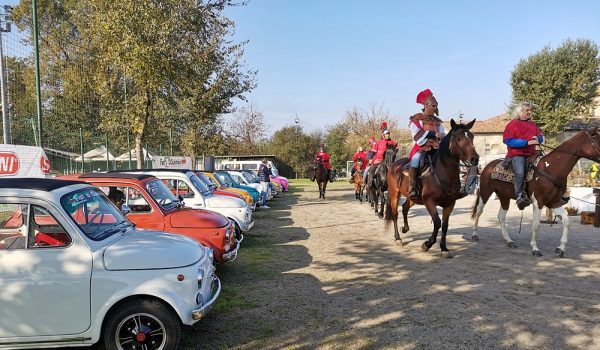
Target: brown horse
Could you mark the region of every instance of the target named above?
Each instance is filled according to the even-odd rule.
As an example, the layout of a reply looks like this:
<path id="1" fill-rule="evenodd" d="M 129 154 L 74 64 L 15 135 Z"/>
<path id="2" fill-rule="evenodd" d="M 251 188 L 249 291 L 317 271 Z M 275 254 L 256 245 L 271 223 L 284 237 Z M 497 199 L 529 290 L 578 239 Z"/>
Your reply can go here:
<path id="1" fill-rule="evenodd" d="M 533 179 L 527 184 L 527 191 L 532 201 L 533 212 L 531 245 L 532 249 L 532 255 L 538 257 L 542 255 L 537 246 L 536 239 L 540 224 L 540 210 L 545 206 L 552 209 L 555 215 L 560 215 L 563 222 L 563 231 L 559 247 L 555 248 L 555 253 L 560 257 L 564 256 L 568 237 L 569 217 L 561 204 L 561 199 L 567 188 L 567 177 L 579 159 L 583 157 L 600 163 L 600 136 L 596 126 L 593 130 L 581 131 L 542 157 L 534 169 Z M 478 191 L 477 198 L 472 210 L 472 217 L 474 221 L 472 238 L 478 241 L 478 221 L 484 207 L 492 193 L 496 193 L 500 201 L 501 207 L 498 214 L 502 235 L 509 247 L 516 247 L 506 228 L 506 215 L 509 208 L 510 200 L 515 198 L 514 186 L 513 182 L 506 182 L 491 178 L 493 169 L 501 160 L 495 160 L 485 167 L 480 176 L 480 187 Z"/>
<path id="2" fill-rule="evenodd" d="M 449 217 L 455 205 L 456 200 L 465 196 L 461 191 L 460 170 L 460 163 L 469 166 L 477 166 L 479 158 L 473 143 L 473 134 L 469 131 L 476 121 L 474 120 L 467 124 L 458 124 L 451 120 L 451 130 L 440 143 L 439 150 L 432 156 L 430 165 L 420 177 L 421 187 L 419 198 L 415 201 L 408 199 L 402 205 L 402 210 L 404 225 L 401 232 L 405 233 L 409 231 L 407 216 L 409 209 L 415 204 L 424 204 L 432 219 L 434 227 L 431 237 L 421 245 L 422 251 L 427 251 L 435 244 L 440 226 L 442 230 L 440 245 L 442 256 L 450 258 L 451 255 L 446 245 L 446 237 L 449 221 Z M 409 192 L 408 175 L 404 174 L 403 169 L 409 162 L 408 158 L 402 158 L 394 163 L 387 173 L 388 193 L 386 221 L 393 220 L 396 242 L 402 244 L 397 225 L 398 215 L 398 206 L 401 195 L 407 198 Z M 439 217 L 437 206 L 442 206 L 442 221 Z"/>
<path id="3" fill-rule="evenodd" d="M 353 176 L 353 181 L 355 188 L 355 195 L 356 199 L 360 201 L 361 205 L 362 204 L 362 200 L 364 187 L 362 174 L 361 171 L 364 162 L 364 158 L 358 157 L 355 164 L 356 166 L 356 170 Z"/>
<path id="4" fill-rule="evenodd" d="M 316 174 L 315 179 L 318 185 L 319 189 L 319 198 L 325 199 L 325 193 L 327 185 L 328 179 L 328 172 L 323 162 L 321 157 L 317 157 L 314 162 L 315 174 Z"/>

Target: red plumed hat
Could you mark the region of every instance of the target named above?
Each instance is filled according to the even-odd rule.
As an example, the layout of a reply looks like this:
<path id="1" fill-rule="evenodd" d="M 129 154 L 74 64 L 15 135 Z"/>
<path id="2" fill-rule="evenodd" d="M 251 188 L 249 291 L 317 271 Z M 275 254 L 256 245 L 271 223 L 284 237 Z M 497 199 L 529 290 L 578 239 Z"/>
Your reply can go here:
<path id="1" fill-rule="evenodd" d="M 416 102 L 420 104 L 424 104 L 425 100 L 429 97 L 434 95 L 433 94 L 430 89 L 426 89 L 420 92 L 419 92 L 416 98 Z"/>
<path id="2" fill-rule="evenodd" d="M 387 122 L 382 122 L 380 126 L 380 130 L 382 131 L 387 129 Z"/>

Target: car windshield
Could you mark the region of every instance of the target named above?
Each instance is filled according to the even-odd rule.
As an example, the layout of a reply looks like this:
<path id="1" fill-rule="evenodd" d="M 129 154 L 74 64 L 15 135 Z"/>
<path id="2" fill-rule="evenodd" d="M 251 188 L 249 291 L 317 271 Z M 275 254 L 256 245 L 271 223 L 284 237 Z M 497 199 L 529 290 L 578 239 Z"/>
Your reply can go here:
<path id="1" fill-rule="evenodd" d="M 156 180 L 149 181 L 146 185 L 146 189 L 151 196 L 163 209 L 168 210 L 172 209 L 179 206 L 180 202 L 171 192 L 160 179 L 154 179 Z"/>
<path id="2" fill-rule="evenodd" d="M 229 187 L 239 188 L 240 186 L 228 173 L 224 173 L 218 172 L 220 173 L 216 173 L 216 174 L 222 182 L 223 182 Z"/>
<path id="3" fill-rule="evenodd" d="M 65 194 L 60 200 L 61 205 L 71 218 L 79 227 L 84 234 L 89 238 L 96 241 L 102 240 L 115 234 L 120 232 L 124 232 L 127 228 L 134 226 L 125 217 L 106 196 L 102 191 L 97 188 L 86 188 Z"/>
<path id="4" fill-rule="evenodd" d="M 199 178 L 197 175 L 194 174 L 190 176 L 190 179 L 192 183 L 196 188 L 204 197 L 211 196 L 212 192 L 206 184 L 201 180 Z"/>
<path id="5" fill-rule="evenodd" d="M 213 190 L 217 189 L 218 186 L 215 184 L 213 179 L 210 179 L 202 173 L 197 173 L 198 178 L 211 190 Z"/>
<path id="6" fill-rule="evenodd" d="M 256 175 L 252 172 L 246 171 L 242 172 L 242 173 L 246 179 L 250 182 L 256 182 L 256 183 L 260 182 L 260 180 L 257 175 Z"/>

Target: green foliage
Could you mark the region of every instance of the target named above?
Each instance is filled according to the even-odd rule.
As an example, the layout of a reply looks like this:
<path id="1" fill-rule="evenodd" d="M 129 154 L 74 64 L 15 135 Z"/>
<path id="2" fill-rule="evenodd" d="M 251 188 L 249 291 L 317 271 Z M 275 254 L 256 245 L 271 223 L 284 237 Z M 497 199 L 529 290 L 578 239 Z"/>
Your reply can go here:
<path id="1" fill-rule="evenodd" d="M 331 158 L 331 166 L 336 169 L 340 168 L 345 169 L 347 160 L 351 159 L 353 154 L 350 153 L 347 146 L 347 141 L 349 134 L 349 128 L 346 123 L 341 122 L 327 129 L 327 135 L 325 139 L 326 149 Z"/>
<path id="2" fill-rule="evenodd" d="M 255 72 L 245 70 L 242 60 L 243 44 L 232 43 L 230 38 L 235 24 L 223 15 L 224 8 L 233 4 L 228 0 L 201 1 L 151 0 L 142 2 L 135 0 L 112 1 L 98 0 L 80 1 L 70 0 L 64 1 L 38 0 L 38 9 L 44 126 L 45 146 L 72 149 L 78 142 L 78 132 L 81 127 L 89 133 L 102 135 L 107 132 L 122 145 L 129 134 L 138 150 L 143 144 L 166 145 L 169 134 L 176 143 L 173 148 L 200 154 L 220 140 L 216 136 L 207 142 L 198 142 L 206 135 L 217 136 L 217 115 L 230 112 L 233 101 L 255 87 Z M 20 29 L 31 29 L 30 2 L 23 1 L 14 10 L 15 22 Z"/>
<path id="3" fill-rule="evenodd" d="M 289 126 L 281 129 L 275 132 L 271 141 L 270 150 L 275 156 L 293 169 L 298 175 L 298 177 L 306 177 L 312 167 L 312 158 L 316 152 L 315 145 L 319 143 L 315 138 L 309 135 L 305 134 L 300 126 Z"/>
<path id="4" fill-rule="evenodd" d="M 593 99 L 597 93 L 600 80 L 600 59 L 598 55 L 598 45 L 589 40 L 568 40 L 555 50 L 545 46 L 540 52 L 519 61 L 511 75 L 511 84 L 513 91 L 513 104 L 522 101 L 528 101 L 534 104 L 534 118 L 545 132 L 552 133 L 563 131 L 566 124 L 575 117 L 589 116 L 593 108 Z"/>

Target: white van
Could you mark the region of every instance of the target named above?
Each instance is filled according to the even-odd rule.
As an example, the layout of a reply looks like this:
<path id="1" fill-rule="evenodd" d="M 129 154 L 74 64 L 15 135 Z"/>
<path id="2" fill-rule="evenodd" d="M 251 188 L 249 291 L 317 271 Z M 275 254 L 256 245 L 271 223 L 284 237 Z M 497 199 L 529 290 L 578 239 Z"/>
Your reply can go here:
<path id="1" fill-rule="evenodd" d="M 226 160 L 218 165 L 218 170 L 250 170 L 257 173 L 261 163 L 263 163 L 259 160 L 252 160 L 234 161 L 230 161 Z M 271 160 L 266 161 L 270 164 L 272 175 L 280 177 L 278 170 Z"/>

